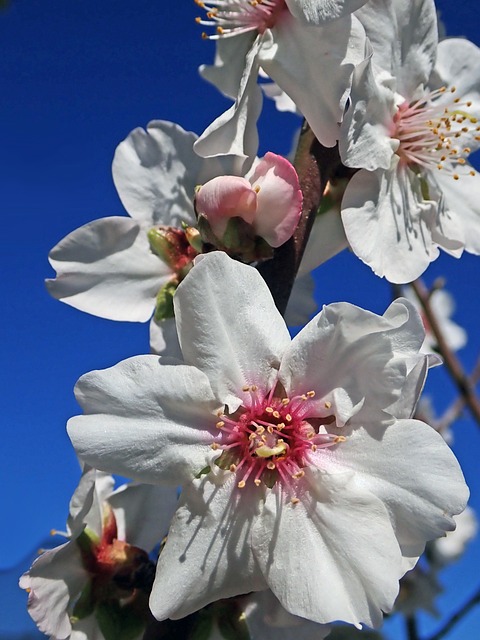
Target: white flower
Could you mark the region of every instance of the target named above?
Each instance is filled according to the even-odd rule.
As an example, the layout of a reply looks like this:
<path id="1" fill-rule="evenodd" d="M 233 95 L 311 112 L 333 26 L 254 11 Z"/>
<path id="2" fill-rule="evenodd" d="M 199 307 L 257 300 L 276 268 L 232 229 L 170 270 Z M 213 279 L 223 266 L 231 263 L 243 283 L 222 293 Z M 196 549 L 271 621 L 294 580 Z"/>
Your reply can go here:
<path id="1" fill-rule="evenodd" d="M 261 69 L 290 97 L 309 123 L 318 139 L 326 146 L 334 146 L 338 138 L 338 123 L 341 122 L 350 87 L 354 66 L 365 58 L 365 37 L 363 27 L 351 13 L 366 0 L 350 2 L 328 2 L 316 0 L 301 3 L 292 1 L 274 0 L 253 3 L 248 0 L 217 0 L 210 3 L 197 2 L 207 12 L 208 20 L 197 19 L 200 24 L 217 27 L 216 34 L 207 36 L 218 41 L 214 65 L 200 67 L 201 75 L 236 103 L 210 125 L 195 144 L 196 152 L 205 157 L 223 154 L 249 156 L 258 145 L 256 122 L 262 109 L 262 92 L 256 81 Z M 307 22 L 305 16 L 314 19 Z"/>
<path id="2" fill-rule="evenodd" d="M 455 302 L 451 294 L 443 289 L 434 289 L 429 297 L 429 304 L 438 324 L 447 345 L 449 349 L 456 351 L 464 347 L 467 341 L 467 335 L 464 329 L 450 319 L 455 310 Z M 415 294 L 410 287 L 405 287 L 403 292 L 406 298 L 412 302 L 419 312 L 425 328 L 425 339 L 422 348 L 422 352 L 427 353 L 437 349 L 437 342 L 429 323 Z"/>
<path id="3" fill-rule="evenodd" d="M 113 492 L 113 478 L 93 469 L 86 469 L 72 498 L 67 526 L 69 542 L 50 550 L 44 551 L 20 580 L 20 586 L 29 591 L 28 610 L 41 631 L 55 640 L 70 638 L 74 640 L 128 640 L 142 636 L 145 620 L 138 617 L 142 610 L 141 599 L 146 597 L 140 585 L 144 577 L 149 584 L 150 562 L 147 554 L 161 539 L 168 529 L 169 520 L 175 509 L 176 498 L 175 491 L 147 485 L 126 485 Z M 123 621 L 125 629 L 115 631 L 115 622 Z"/>
<path id="4" fill-rule="evenodd" d="M 322 624 L 339 619 L 355 624 L 377 625 L 394 604 L 399 578 L 415 564 L 427 541 L 454 527 L 452 515 L 463 510 L 468 492 L 456 460 L 443 440 L 429 425 L 410 419 L 426 374 L 427 357 L 417 353 L 424 339 L 419 315 L 407 301 L 395 301 L 382 317 L 345 303 L 328 305 L 292 340 L 264 282 L 256 270 L 217 252 L 202 257 L 178 288 L 173 302 L 184 363 L 150 356 L 134 357 L 106 370 L 89 373 L 79 380 L 75 393 L 86 414 L 71 419 L 67 428 L 78 454 L 92 465 L 152 483 L 185 485 L 159 563 L 150 602 L 152 612 L 158 619 L 182 617 L 218 599 L 270 588 L 286 611 Z"/>
<path id="5" fill-rule="evenodd" d="M 356 13 L 372 43 L 374 56 L 356 69 L 351 94 L 352 105 L 345 117 L 340 138 L 340 149 L 343 162 L 349 167 L 360 168 L 348 185 L 342 205 L 342 218 L 347 238 L 353 251 L 378 274 L 395 283 L 406 283 L 418 277 L 439 254 L 439 247 L 458 258 L 464 249 L 472 253 L 480 254 L 480 178 L 465 160 L 470 152 L 476 149 L 480 140 L 477 119 L 480 113 L 480 50 L 469 41 L 458 39 L 447 39 L 438 44 L 435 6 L 433 0 L 371 0 Z"/>

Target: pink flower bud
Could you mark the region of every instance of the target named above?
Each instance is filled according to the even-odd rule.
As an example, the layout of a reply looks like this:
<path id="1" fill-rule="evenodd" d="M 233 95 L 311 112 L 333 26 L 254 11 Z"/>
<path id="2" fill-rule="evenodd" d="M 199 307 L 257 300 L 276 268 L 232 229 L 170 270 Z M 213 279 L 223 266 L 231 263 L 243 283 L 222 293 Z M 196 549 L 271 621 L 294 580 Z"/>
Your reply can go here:
<path id="1" fill-rule="evenodd" d="M 246 178 L 231 176 L 219 176 L 202 185 L 197 191 L 195 203 L 197 214 L 205 216 L 216 236 L 221 240 L 230 218 L 239 217 L 253 226 L 256 234 L 264 239 L 273 247 L 277 247 L 285 243 L 293 234 L 298 223 L 302 207 L 302 194 L 294 167 L 285 158 L 269 152 L 262 160 L 258 161 Z"/>

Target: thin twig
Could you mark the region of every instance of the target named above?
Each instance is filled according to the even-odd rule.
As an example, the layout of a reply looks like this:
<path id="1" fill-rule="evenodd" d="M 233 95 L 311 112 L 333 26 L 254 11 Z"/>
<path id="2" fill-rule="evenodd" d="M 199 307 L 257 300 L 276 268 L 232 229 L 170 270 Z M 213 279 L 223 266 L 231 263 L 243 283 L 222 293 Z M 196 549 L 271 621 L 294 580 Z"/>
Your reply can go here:
<path id="1" fill-rule="evenodd" d="M 439 425 L 438 428 L 439 432 L 442 432 L 448 428 L 460 415 L 465 406 L 465 398 L 461 395 L 450 405 L 438 421 Z M 480 356 L 473 370 L 469 376 L 469 380 L 472 386 L 476 385 L 480 378 Z"/>
<path id="2" fill-rule="evenodd" d="M 412 287 L 420 303 L 436 340 L 438 350 L 441 355 L 448 370 L 459 391 L 476 422 L 480 425 L 480 402 L 476 395 L 474 386 L 465 372 L 460 362 L 453 352 L 448 346 L 438 323 L 436 316 L 431 307 L 429 298 L 431 293 L 420 279 L 419 279 L 412 283 Z"/>
<path id="3" fill-rule="evenodd" d="M 454 615 L 447 621 L 441 629 L 429 638 L 426 640 L 440 640 L 446 636 L 459 621 L 473 609 L 476 605 L 480 604 L 480 588 Z"/>
<path id="4" fill-rule="evenodd" d="M 419 640 L 418 630 L 416 617 L 413 615 L 409 615 L 411 616 L 406 616 L 406 624 L 407 634 L 408 640 Z"/>

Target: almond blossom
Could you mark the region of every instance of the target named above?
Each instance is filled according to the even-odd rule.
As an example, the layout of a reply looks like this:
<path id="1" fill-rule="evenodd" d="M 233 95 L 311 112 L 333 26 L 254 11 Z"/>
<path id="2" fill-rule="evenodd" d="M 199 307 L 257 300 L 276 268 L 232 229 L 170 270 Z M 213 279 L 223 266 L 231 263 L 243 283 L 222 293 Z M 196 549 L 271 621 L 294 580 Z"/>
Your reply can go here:
<path id="1" fill-rule="evenodd" d="M 348 241 L 353 251 L 379 275 L 395 283 L 405 283 L 416 279 L 438 255 L 440 248 L 458 258 L 463 250 L 480 254 L 480 178 L 468 163 L 468 155 L 478 147 L 480 127 L 477 120 L 480 114 L 480 50 L 465 39 L 446 39 L 438 44 L 435 6 L 433 0 L 372 0 L 356 12 L 372 44 L 373 56 L 356 69 L 351 94 L 352 105 L 345 118 L 340 139 L 341 158 L 347 166 L 360 169 L 348 184 L 342 204 L 342 219 Z"/>
<path id="2" fill-rule="evenodd" d="M 114 481 L 111 476 L 86 468 L 71 501 L 67 529 L 68 542 L 51 550 L 45 550 L 20 580 L 20 586 L 29 592 L 28 610 L 40 630 L 54 640 L 82 640 L 86 638 L 100 640 L 131 640 L 142 637 L 148 614 L 147 602 L 152 572 L 148 552 L 159 543 L 168 529 L 169 520 L 175 508 L 176 498 L 175 491 L 146 485 L 125 485 L 113 492 Z M 122 623 L 120 628 L 116 628 L 115 621 Z"/>
<path id="3" fill-rule="evenodd" d="M 194 208 L 195 193 L 208 210 L 199 211 L 211 219 L 214 205 L 219 218 L 218 207 L 225 205 L 225 188 L 220 202 L 212 196 L 213 185 L 248 183 L 253 201 L 250 206 L 253 226 L 248 238 L 254 249 L 241 246 L 246 234 L 238 238 L 237 255 L 256 260 L 257 234 L 264 239 L 263 255 L 272 255 L 271 246 L 279 246 L 293 234 L 301 211 L 302 198 L 295 170 L 288 161 L 275 154 L 268 153 L 264 159 L 244 161 L 236 157 L 203 159 L 192 151 L 196 135 L 171 122 L 153 120 L 145 130 L 137 128 L 119 145 L 115 153 L 112 170 L 114 182 L 121 200 L 130 217 L 122 216 L 109 217 L 93 221 L 67 235 L 50 253 L 49 261 L 57 273 L 57 278 L 47 280 L 47 288 L 52 296 L 78 309 L 104 318 L 121 321 L 146 322 L 153 316 L 151 324 L 151 346 L 157 352 L 176 353 L 176 336 L 172 319 L 173 314 L 172 297 L 176 287 L 192 266 L 194 257 L 202 250 L 202 241 L 195 227 L 197 220 Z M 229 216 L 245 216 L 243 204 L 238 200 L 230 202 Z M 202 194 L 210 192 L 208 206 Z"/>
<path id="4" fill-rule="evenodd" d="M 76 385 L 76 396 L 85 413 L 69 420 L 68 431 L 79 457 L 96 467 L 154 484 L 184 485 L 159 563 L 149 605 L 156 619 L 180 618 L 216 600 L 270 588 L 283 607 L 292 614 L 323 624 L 339 619 L 357 625 L 377 625 L 396 600 L 399 577 L 414 566 L 427 541 L 454 528 L 453 515 L 463 510 L 469 494 L 458 464 L 444 440 L 427 424 L 411 419 L 430 360 L 419 352 L 424 336 L 421 320 L 412 305 L 404 300 L 395 301 L 381 317 L 344 302 L 327 306 L 292 340 L 262 277 L 255 269 L 230 259 L 225 253 L 214 252 L 201 257 L 177 289 L 174 299 L 176 320 L 183 361 L 149 356 L 133 357 L 109 369 L 85 374 Z"/>
<path id="5" fill-rule="evenodd" d="M 233 154 L 244 157 L 252 154 L 252 150 L 258 146 L 256 123 L 262 108 L 262 92 L 257 82 L 260 71 L 264 72 L 290 97 L 307 120 L 320 141 L 327 146 L 334 146 L 338 138 L 338 124 L 342 119 L 347 99 L 354 67 L 365 59 L 365 34 L 360 22 L 350 14 L 367 0 L 344 2 L 321 0 L 264 0 L 260 2 L 245 0 L 216 0 L 212 2 L 196 2 L 207 12 L 206 19 L 198 18 L 196 22 L 207 27 L 202 37 L 216 40 L 217 46 L 214 65 L 200 67 L 201 75 L 236 103 L 215 120 L 200 137 L 195 146 L 196 152 L 205 157 L 223 154 Z"/>

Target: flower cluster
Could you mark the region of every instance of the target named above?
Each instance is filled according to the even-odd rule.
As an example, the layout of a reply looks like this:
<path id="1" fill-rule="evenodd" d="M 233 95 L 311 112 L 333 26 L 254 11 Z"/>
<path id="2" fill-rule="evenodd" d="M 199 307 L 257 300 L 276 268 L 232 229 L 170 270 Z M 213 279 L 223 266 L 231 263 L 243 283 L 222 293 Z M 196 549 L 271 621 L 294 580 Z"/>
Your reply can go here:
<path id="1" fill-rule="evenodd" d="M 433 351 L 457 350 L 466 344 L 466 334 L 449 319 L 454 303 L 444 290 L 432 290 L 428 304 L 445 336 L 433 335 L 423 308 L 406 287 L 381 316 L 344 301 L 326 305 L 317 314 L 309 272 L 347 246 L 378 275 L 404 285 L 419 277 L 442 248 L 453 256 L 480 252 L 478 177 L 466 160 L 479 141 L 479 49 L 464 39 L 439 40 L 434 0 L 197 0 L 204 37 L 217 43 L 214 64 L 200 66 L 201 75 L 235 103 L 199 136 L 161 119 L 131 132 L 115 151 L 112 178 L 128 215 L 98 219 L 68 234 L 49 254 L 56 276 L 46 281 L 50 295 L 78 309 L 107 319 L 150 323 L 150 352 L 81 376 L 74 391 L 84 414 L 70 418 L 67 431 L 85 471 L 71 502 L 65 544 L 43 553 L 21 579 L 31 615 L 42 631 L 56 640 L 137 640 L 157 620 L 159 638 L 324 638 L 338 620 L 358 628 L 380 626 L 385 612 L 404 610 L 427 593 L 424 607 L 433 611 L 437 569 L 456 557 L 476 529 L 473 516 L 462 537 L 452 533 L 465 519 L 468 490 L 457 460 L 441 434 L 420 418 L 419 403 L 428 369 L 442 362 Z M 295 163 L 270 151 L 259 159 L 257 122 L 264 92 L 304 117 Z M 276 290 L 287 298 L 294 285 L 284 320 Z M 114 478 L 115 473 L 134 481 L 114 491 Z M 432 574 L 419 559 L 426 547 Z M 292 340 L 287 324 L 303 325 Z"/>

